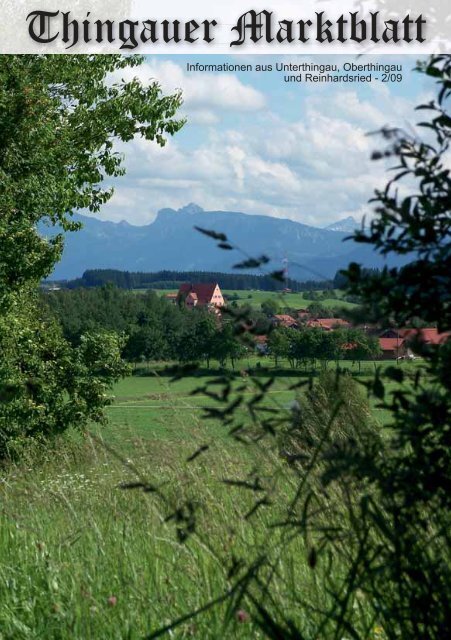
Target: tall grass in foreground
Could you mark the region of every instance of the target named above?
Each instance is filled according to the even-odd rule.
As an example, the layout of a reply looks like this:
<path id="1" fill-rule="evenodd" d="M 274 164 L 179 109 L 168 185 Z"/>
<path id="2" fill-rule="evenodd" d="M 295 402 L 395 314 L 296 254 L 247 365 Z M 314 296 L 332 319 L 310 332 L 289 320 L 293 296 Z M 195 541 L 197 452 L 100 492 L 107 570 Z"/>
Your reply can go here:
<path id="1" fill-rule="evenodd" d="M 322 407 L 311 406 L 312 434 L 306 431 L 299 440 L 297 414 L 292 412 L 293 428 L 280 442 L 281 456 L 274 452 L 274 443 L 244 446 L 226 435 L 228 429 L 217 420 L 204 420 L 195 408 L 211 400 L 190 394 L 200 381 L 188 378 L 170 385 L 157 378 L 131 378 L 116 385 L 117 403 L 111 410 L 109 425 L 92 439 L 71 434 L 53 447 L 31 452 L 29 460 L 0 472 L 0 639 L 30 639 L 141 638 L 225 594 L 237 581 L 237 575 L 260 559 L 269 560 L 249 589 L 280 621 L 291 618 L 307 640 L 330 638 L 327 628 L 318 636 L 323 611 L 332 607 L 330 592 L 344 583 L 339 559 L 353 553 L 348 541 L 337 538 L 334 562 L 325 554 L 312 555 L 320 545 L 320 536 L 312 529 L 307 536 L 292 530 L 288 536 L 273 524 L 285 521 L 299 481 L 283 452 L 306 453 L 313 446 L 309 439 L 328 422 Z M 242 601 L 236 596 L 177 627 L 167 638 L 264 638 L 251 620 L 252 606 L 248 599 Z M 321 531 L 342 527 L 348 515 L 341 495 L 320 493 L 314 524 Z M 360 594 L 354 603 L 356 622 L 364 637 L 373 640 L 385 638 L 378 622 L 369 618 L 367 602 Z M 166 520 L 185 504 L 192 503 L 196 518 L 196 530 L 185 543 L 178 541 L 176 518 Z M 294 393 L 277 387 L 263 406 L 285 411 L 289 420 Z M 136 482 L 137 473 L 153 486 L 162 488 L 165 500 L 154 493 L 122 489 L 120 485 Z M 227 484 L 222 481 L 242 479 L 265 490 L 261 491 Z M 270 509 L 264 505 L 246 518 L 261 496 L 270 498 Z M 196 449 L 207 442 L 209 449 L 191 462 L 186 462 Z M 349 410 L 355 413 L 354 399 L 348 394 Z M 292 515 L 295 523 L 303 516 L 299 509 Z M 270 564 L 276 568 L 275 576 L 268 576 Z M 367 415 L 356 412 L 359 425 Z M 300 397 L 299 409 L 308 410 Z M 236 573 L 229 572 L 235 562 Z"/>
<path id="2" fill-rule="evenodd" d="M 152 631 L 220 596 L 231 587 L 227 572 L 228 560 L 278 556 L 277 573 L 267 600 L 286 617 L 291 617 L 308 637 L 312 637 L 318 611 L 327 606 L 328 598 L 325 586 L 330 580 L 341 580 L 339 575 L 328 575 L 327 562 L 322 562 L 312 571 L 305 542 L 298 536 L 283 546 L 277 545 L 277 534 L 268 535 L 269 518 L 265 509 L 259 509 L 248 519 L 242 518 L 254 504 L 255 496 L 223 484 L 222 479 L 254 474 L 255 465 L 259 463 L 263 483 L 265 464 L 280 470 L 279 480 L 272 487 L 271 523 L 277 515 L 277 504 L 283 505 L 293 490 L 279 460 L 234 447 L 222 441 L 203 458 L 188 464 L 184 462 L 193 449 L 190 444 L 152 442 L 147 449 L 137 450 L 132 463 L 153 483 L 164 483 L 168 504 L 163 504 L 150 494 L 118 488 L 124 481 L 136 479 L 129 467 L 96 442 L 87 440 L 74 456 L 73 447 L 57 449 L 35 470 L 26 466 L 12 468 L 3 474 L 0 490 L 0 639 L 29 639 L 144 638 Z M 170 636 L 179 638 L 261 638 L 263 634 L 254 627 L 247 614 L 246 602 L 228 601 L 179 626 Z M 177 540 L 173 521 L 165 521 L 174 508 L 191 498 L 197 513 L 197 532 L 183 545 Z M 299 597 L 311 604 L 311 617 L 300 619 L 297 604 Z"/>

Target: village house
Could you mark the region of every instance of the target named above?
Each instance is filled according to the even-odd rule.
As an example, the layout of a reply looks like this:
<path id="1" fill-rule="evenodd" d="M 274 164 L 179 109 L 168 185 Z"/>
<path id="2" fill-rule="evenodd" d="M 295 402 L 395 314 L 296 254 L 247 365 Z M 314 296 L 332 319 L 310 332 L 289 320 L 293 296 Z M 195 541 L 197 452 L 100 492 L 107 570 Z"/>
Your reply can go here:
<path id="1" fill-rule="evenodd" d="M 416 353 L 415 345 L 419 342 L 429 346 L 439 346 L 448 340 L 451 336 L 451 332 L 438 333 L 437 328 L 422 328 L 418 329 L 412 328 L 404 328 L 402 329 L 389 329 L 384 331 L 379 338 L 379 342 L 384 354 L 388 357 L 391 350 L 390 345 L 394 345 L 396 355 L 391 357 L 411 357 Z"/>
<path id="2" fill-rule="evenodd" d="M 428 345 L 438 345 L 442 344 L 451 336 L 451 332 L 447 332 L 439 333 L 437 328 L 432 328 L 420 328 L 386 329 L 381 335 L 381 337 L 391 337 L 396 338 L 396 337 L 407 340 L 411 342 L 418 340 Z"/>
<path id="3" fill-rule="evenodd" d="M 399 337 L 380 337 L 379 340 L 379 345 L 382 353 L 380 357 L 384 360 L 391 360 L 405 357 L 409 354 L 407 350 L 406 345 L 403 339 Z"/>
<path id="4" fill-rule="evenodd" d="M 297 321 L 291 316 L 286 314 L 277 314 L 273 316 L 273 321 L 275 325 L 280 327 L 297 329 L 298 325 Z"/>
<path id="5" fill-rule="evenodd" d="M 218 284 L 216 283 L 199 283 L 195 284 L 187 283 L 181 285 L 177 297 L 177 301 L 183 303 L 188 309 L 192 309 L 196 307 L 205 307 L 216 312 L 225 305 L 224 297 Z"/>
<path id="6" fill-rule="evenodd" d="M 317 319 L 311 319 L 306 322 L 306 326 L 310 328 L 320 328 L 326 331 L 331 331 L 335 329 L 342 328 L 350 328 L 351 324 L 347 321 L 343 319 L 339 318 L 319 318 Z"/>

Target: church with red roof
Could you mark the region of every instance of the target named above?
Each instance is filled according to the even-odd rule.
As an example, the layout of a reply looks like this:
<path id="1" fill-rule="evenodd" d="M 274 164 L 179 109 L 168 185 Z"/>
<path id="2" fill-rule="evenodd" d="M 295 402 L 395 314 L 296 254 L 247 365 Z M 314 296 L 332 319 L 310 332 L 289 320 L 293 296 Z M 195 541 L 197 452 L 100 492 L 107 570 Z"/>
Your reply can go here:
<path id="1" fill-rule="evenodd" d="M 187 308 L 192 309 L 196 307 L 206 307 L 213 310 L 217 310 L 225 305 L 225 301 L 218 283 L 199 283 L 195 284 L 189 283 L 181 284 L 178 294 L 178 300 L 183 303 Z"/>

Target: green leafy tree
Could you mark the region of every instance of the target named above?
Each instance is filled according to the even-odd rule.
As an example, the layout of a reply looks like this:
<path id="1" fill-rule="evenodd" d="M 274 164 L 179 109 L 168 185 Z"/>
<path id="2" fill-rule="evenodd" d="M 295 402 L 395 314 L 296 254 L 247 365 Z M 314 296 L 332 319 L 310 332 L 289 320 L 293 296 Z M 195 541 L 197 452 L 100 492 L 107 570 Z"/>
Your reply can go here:
<path id="1" fill-rule="evenodd" d="M 315 370 L 316 361 L 321 355 L 321 347 L 323 339 L 323 331 L 320 329 L 314 328 L 293 332 L 291 335 L 291 345 L 290 352 L 293 363 L 297 365 L 301 364 L 305 367 L 310 364 L 311 369 Z"/>
<path id="2" fill-rule="evenodd" d="M 276 368 L 277 367 L 281 358 L 288 358 L 290 354 L 290 334 L 293 330 L 282 327 L 277 327 L 269 333 L 268 340 L 268 347 L 270 355 L 274 358 Z"/>
<path id="3" fill-rule="evenodd" d="M 126 82 L 119 79 L 122 69 L 139 65 L 143 58 L 135 56 L 59 56 L 28 55 L 0 57 L 0 321 L 2 328 L 2 362 L 0 374 L 2 441 L 0 455 L 4 455 L 12 441 L 21 436 L 49 435 L 63 430 L 77 421 L 81 427 L 88 418 L 101 419 L 101 407 L 106 401 L 103 386 L 117 377 L 121 365 L 117 359 L 119 344 L 110 334 L 81 336 L 79 347 L 73 351 L 53 322 L 40 323 L 41 316 L 33 290 L 42 279 L 50 273 L 63 248 L 63 235 L 58 233 L 48 241 L 39 235 L 38 224 L 47 223 L 65 231 L 76 230 L 79 226 L 71 221 L 71 215 L 80 208 L 96 212 L 112 196 L 112 189 L 103 185 L 104 181 L 124 174 L 122 156 L 117 150 L 116 143 L 131 141 L 136 135 L 164 146 L 165 136 L 175 134 L 184 123 L 174 118 L 181 101 L 181 95 L 164 96 L 157 82 L 144 87 L 137 79 Z M 61 377 L 61 391 L 57 391 L 56 380 Z"/>
<path id="4" fill-rule="evenodd" d="M 332 310 L 325 307 L 319 302 L 312 302 L 307 308 L 307 310 L 313 318 L 333 318 L 334 315 Z"/>
<path id="5" fill-rule="evenodd" d="M 60 434 L 72 427 L 84 429 L 90 420 L 103 421 L 102 409 L 110 401 L 107 393 L 109 385 L 127 372 L 127 366 L 121 359 L 122 340 L 115 333 L 103 331 L 85 334 L 79 346 L 74 348 L 62 337 L 60 327 L 54 322 L 37 314 L 38 304 L 28 295 L 14 311 L 6 316 L 0 316 L 0 414 L 0 459 L 20 455 L 31 440 L 37 441 Z"/>
<path id="6" fill-rule="evenodd" d="M 344 352 L 344 357 L 351 360 L 358 362 L 359 368 L 359 372 L 361 372 L 361 360 L 375 360 L 381 355 L 381 351 L 378 339 L 372 336 L 367 336 L 363 331 L 352 329 L 347 331 L 347 343 Z"/>
<path id="7" fill-rule="evenodd" d="M 151 361 L 165 360 L 168 356 L 169 352 L 169 348 L 163 332 L 158 325 L 152 323 L 144 326 L 134 328 L 129 337 L 124 351 L 124 355 L 126 359 L 136 363 L 144 360 L 148 362 Z"/>
<path id="8" fill-rule="evenodd" d="M 212 350 L 213 356 L 219 363 L 221 367 L 225 367 L 228 358 L 231 362 L 233 368 L 234 368 L 236 360 L 240 358 L 245 352 L 244 346 L 238 341 L 234 328 L 234 323 L 229 321 L 224 321 L 220 330 L 215 333 Z"/>
<path id="9" fill-rule="evenodd" d="M 218 322 L 215 316 L 210 313 L 202 311 L 200 314 L 193 315 L 196 319 L 194 336 L 195 338 L 195 349 L 197 353 L 197 357 L 207 362 L 207 367 L 209 367 L 211 358 L 215 356 L 215 339 L 218 332 Z"/>
<path id="10" fill-rule="evenodd" d="M 261 309 L 264 314 L 269 317 L 271 317 L 275 315 L 279 312 L 279 303 L 273 298 L 269 298 L 261 303 Z"/>
<path id="11" fill-rule="evenodd" d="M 183 322 L 182 327 L 177 339 L 177 345 L 174 354 L 174 359 L 180 362 L 196 362 L 205 361 L 209 368 L 211 359 L 216 357 L 216 336 L 218 332 L 218 323 L 216 317 L 203 309 L 196 309 L 191 311 L 183 310 Z"/>
<path id="12" fill-rule="evenodd" d="M 340 330 L 334 330 L 332 331 L 322 331 L 318 344 L 316 355 L 318 359 L 322 362 L 323 367 L 327 369 L 328 362 L 333 361 L 338 361 L 342 356 L 344 351 L 343 348 L 346 341 L 346 335 Z"/>

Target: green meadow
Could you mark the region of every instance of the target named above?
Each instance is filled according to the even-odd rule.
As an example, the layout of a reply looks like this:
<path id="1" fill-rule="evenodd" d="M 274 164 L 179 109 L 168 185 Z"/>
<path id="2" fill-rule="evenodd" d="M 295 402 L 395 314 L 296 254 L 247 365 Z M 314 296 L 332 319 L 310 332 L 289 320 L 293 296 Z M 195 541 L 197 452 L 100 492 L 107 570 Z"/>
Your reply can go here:
<path id="1" fill-rule="evenodd" d="M 209 377 L 187 377 L 175 382 L 161 370 L 155 375 L 138 375 L 124 379 L 114 387 L 114 402 L 107 408 L 107 425 L 92 427 L 90 435 L 71 434 L 46 452 L 35 451 L 33 460 L 3 470 L 0 487 L 0 636 L 1 640 L 56 639 L 134 639 L 148 637 L 151 632 L 220 597 L 232 587 L 228 572 L 231 557 L 248 559 L 264 556 L 278 558 L 278 573 L 273 582 L 272 598 L 285 613 L 289 612 L 307 638 L 313 632 L 317 609 L 328 606 L 328 591 L 322 588 L 328 568 L 320 562 L 314 573 L 308 566 L 305 541 L 296 536 L 287 545 L 269 525 L 279 518 L 294 489 L 293 481 L 269 440 L 251 447 L 235 441 L 220 420 L 203 418 L 203 409 L 213 404 L 206 393 L 193 394 Z M 263 638 L 263 633 L 247 618 L 246 603 L 231 599 L 205 611 L 202 615 L 187 619 L 166 637 L 206 639 Z M 262 477 L 275 473 L 278 480 L 272 488 L 272 510 L 260 509 L 246 520 L 256 496 L 223 483 L 224 479 L 251 478 L 257 467 Z M 264 401 L 288 415 L 296 393 L 288 387 L 299 379 L 290 371 L 283 371 Z M 196 529 L 186 542 L 180 543 L 174 514 L 185 501 L 191 501 L 196 511 Z M 244 386 L 243 395 L 251 399 L 256 391 L 251 379 L 237 367 L 236 386 Z M 312 607 L 311 619 L 300 618 L 296 599 L 303 593 Z M 161 494 L 121 488 L 122 484 L 138 482 L 162 489 Z M 374 415 L 381 425 L 386 419 L 373 402 Z M 192 461 L 187 460 L 205 444 L 209 448 Z M 376 626 L 372 638 L 383 638 Z"/>

